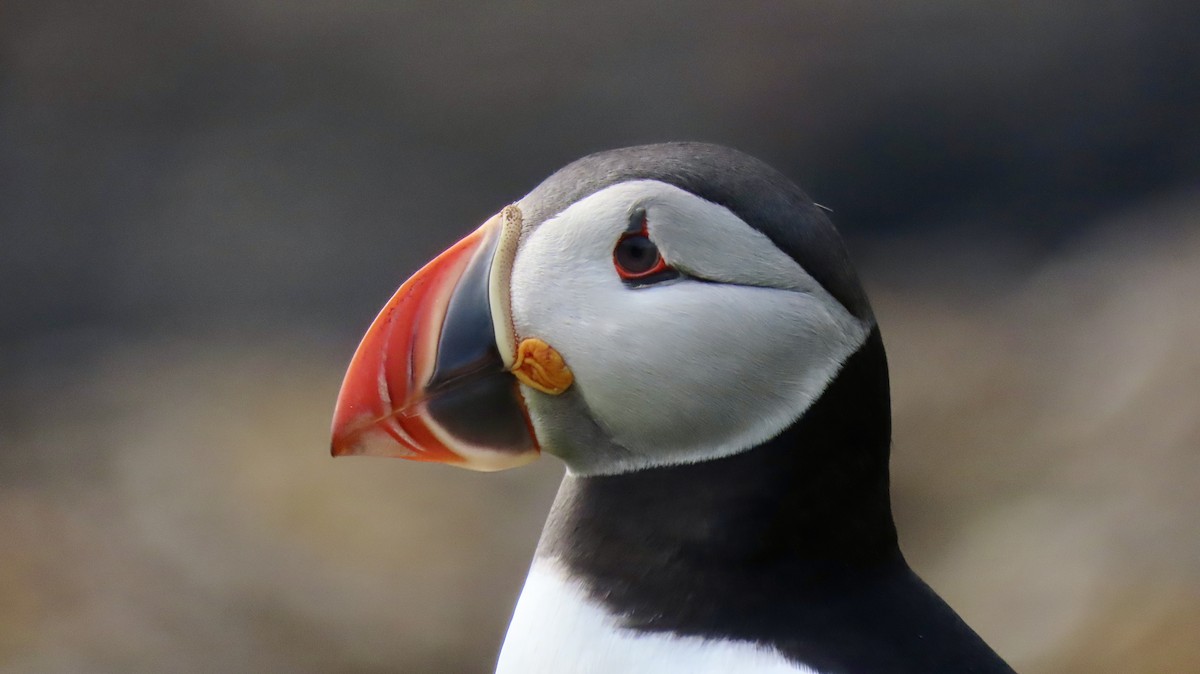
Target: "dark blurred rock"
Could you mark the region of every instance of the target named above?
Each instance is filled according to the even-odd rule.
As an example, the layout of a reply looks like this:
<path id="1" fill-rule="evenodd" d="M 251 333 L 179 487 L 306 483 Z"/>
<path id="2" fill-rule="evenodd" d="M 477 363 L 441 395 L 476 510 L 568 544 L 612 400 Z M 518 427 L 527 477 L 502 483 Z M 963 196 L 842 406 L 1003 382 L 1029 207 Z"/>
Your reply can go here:
<path id="1" fill-rule="evenodd" d="M 517 7 L 474 2 L 358 3 L 183 2 L 46 0 L 8 8 L 0 29 L 0 270 L 0 342 L 37 337 L 43 330 L 99 324 L 146 332 L 308 317 L 356 332 L 356 321 L 412 268 L 570 159 L 589 151 L 639 142 L 693 137 L 739 146 L 781 167 L 834 209 L 841 225 L 855 235 L 987 227 L 1024 232 L 1043 248 L 1105 211 L 1200 176 L 1200 48 L 1191 33 L 1193 4 L 1174 0 L 1031 5 L 940 3 L 882 7 L 874 3 L 525 3 Z"/>

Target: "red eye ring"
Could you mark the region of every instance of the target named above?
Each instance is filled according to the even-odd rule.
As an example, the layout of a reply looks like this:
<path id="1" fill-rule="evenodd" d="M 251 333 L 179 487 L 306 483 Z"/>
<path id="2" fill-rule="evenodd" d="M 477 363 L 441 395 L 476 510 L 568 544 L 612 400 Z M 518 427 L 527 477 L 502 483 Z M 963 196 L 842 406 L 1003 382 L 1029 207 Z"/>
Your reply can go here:
<path id="1" fill-rule="evenodd" d="M 672 270 L 662 257 L 656 246 L 643 230 L 642 232 L 628 233 L 622 236 L 618 241 L 613 253 L 613 262 L 619 276 L 624 280 L 639 280 Z"/>

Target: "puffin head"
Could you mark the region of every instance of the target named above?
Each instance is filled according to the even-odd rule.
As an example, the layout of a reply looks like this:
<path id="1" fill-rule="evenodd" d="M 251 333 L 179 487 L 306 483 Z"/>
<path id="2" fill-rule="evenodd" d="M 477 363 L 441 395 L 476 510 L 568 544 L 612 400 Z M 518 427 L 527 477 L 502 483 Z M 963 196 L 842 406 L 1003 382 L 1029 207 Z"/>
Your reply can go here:
<path id="1" fill-rule="evenodd" d="M 368 454 L 450 463 L 482 471 L 526 464 L 544 451 L 560 457 L 575 475 L 610 475 L 659 466 L 698 463 L 743 452 L 773 438 L 802 418 L 875 329 L 874 317 L 838 234 L 821 209 L 784 176 L 752 157 L 721 146 L 673 142 L 596 153 L 567 165 L 423 268 L 401 286 L 370 327 L 353 358 L 338 398 L 333 427 L 333 455 Z"/>

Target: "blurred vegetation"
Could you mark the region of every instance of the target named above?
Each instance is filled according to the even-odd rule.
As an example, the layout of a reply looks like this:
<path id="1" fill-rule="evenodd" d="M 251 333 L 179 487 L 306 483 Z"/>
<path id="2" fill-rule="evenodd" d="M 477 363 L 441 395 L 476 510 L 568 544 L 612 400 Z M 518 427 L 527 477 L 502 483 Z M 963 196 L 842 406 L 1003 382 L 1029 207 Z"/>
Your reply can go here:
<path id="1" fill-rule="evenodd" d="M 332 401 L 356 339 L 393 288 L 420 264 L 562 164 L 591 150 L 670 139 L 710 140 L 745 149 L 782 169 L 833 210 L 872 293 L 892 362 L 896 429 L 894 495 L 903 545 L 913 564 L 1020 672 L 1180 672 L 1200 670 L 1200 415 L 1200 86 L 1196 9 L 1183 1 L 881 5 L 863 2 L 635 3 L 332 2 L 43 0 L 0 8 L 0 540 L 0 672 L 296 671 L 489 672 L 561 468 L 550 459 L 512 473 L 485 475 L 401 462 L 327 459 Z"/>

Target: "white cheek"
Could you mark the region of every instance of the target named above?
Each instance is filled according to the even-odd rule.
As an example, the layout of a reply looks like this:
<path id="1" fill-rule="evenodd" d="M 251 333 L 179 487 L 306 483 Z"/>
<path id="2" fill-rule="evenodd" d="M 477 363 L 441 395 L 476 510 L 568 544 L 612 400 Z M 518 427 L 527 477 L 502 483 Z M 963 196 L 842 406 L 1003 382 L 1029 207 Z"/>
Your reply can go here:
<path id="1" fill-rule="evenodd" d="M 817 297 L 803 293 L 760 288 L 682 282 L 671 286 L 599 294 L 590 298 L 591 315 L 545 326 L 540 335 L 567 356 L 581 394 L 596 420 L 615 442 L 644 458 L 643 465 L 697 461 L 731 454 L 769 439 L 791 423 L 819 396 L 847 356 L 861 344 L 865 330 L 848 315 L 839 315 Z M 615 473 L 634 466 L 613 466 L 608 469 Z"/>
<path id="2" fill-rule="evenodd" d="M 581 330 L 603 332 L 611 327 L 604 322 L 606 314 L 596 303 L 598 299 L 617 295 L 626 289 L 613 267 L 611 250 L 627 223 L 627 212 L 621 205 L 604 203 L 602 208 L 589 211 L 586 218 L 562 218 L 543 225 L 523 241 L 514 261 L 511 282 L 511 297 L 514 326 L 521 337 L 540 337 L 562 351 L 548 336 L 559 330 L 575 333 Z M 608 228 L 590 223 L 612 223 Z"/>
<path id="3" fill-rule="evenodd" d="M 688 280 L 634 289 L 621 282 L 612 264 L 611 247 L 628 224 L 631 196 L 625 191 L 584 200 L 527 235 L 515 260 L 512 279 L 512 308 L 515 328 L 522 337 L 540 337 L 561 352 L 574 374 L 576 390 L 605 434 L 633 456 L 619 464 L 588 468 L 590 472 L 621 472 L 649 465 L 699 461 L 735 453 L 769 439 L 796 420 L 823 391 L 844 360 L 861 345 L 869 331 L 779 250 L 748 235 L 742 237 L 761 250 L 738 253 L 742 260 L 767 261 L 770 274 L 787 281 L 787 289 Z M 681 228 L 651 204 L 662 232 Z M 675 205 L 675 212 L 699 208 L 687 202 Z M 690 243 L 676 232 L 673 239 L 680 248 Z M 739 226 L 766 241 L 760 234 L 739 221 Z M 689 199 L 718 208 L 689 194 Z"/>
<path id="4" fill-rule="evenodd" d="M 706 446 L 703 458 L 735 451 L 768 439 L 795 419 L 824 388 L 845 355 L 858 346 L 860 336 L 811 296 L 792 292 L 747 287 L 685 284 L 635 294 L 636 310 L 625 309 L 632 319 L 613 327 L 601 348 L 581 333 L 562 336 L 582 348 L 580 380 L 594 382 L 581 390 L 600 421 L 627 448 L 678 454 L 698 446 Z"/>

